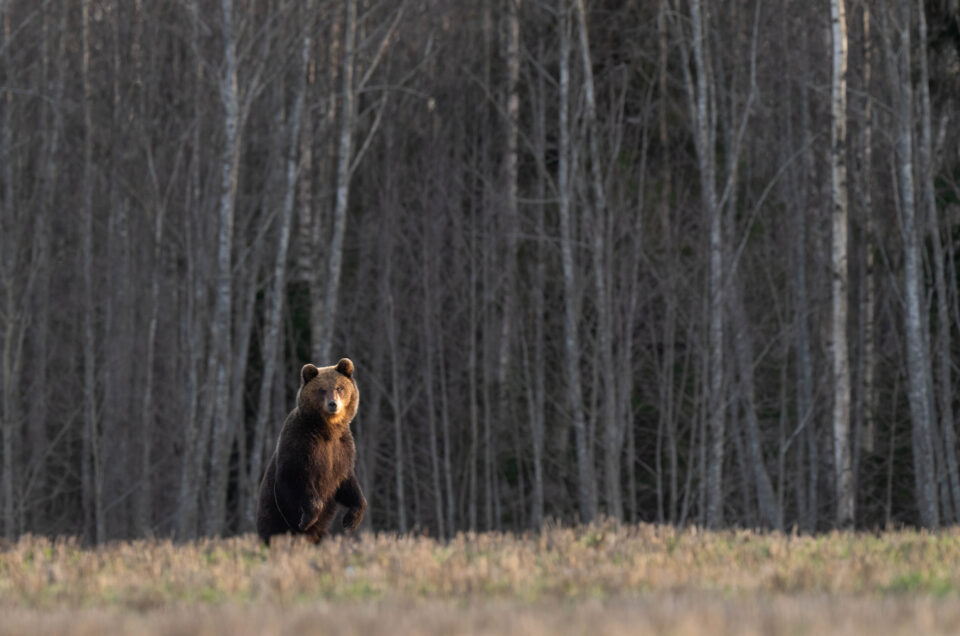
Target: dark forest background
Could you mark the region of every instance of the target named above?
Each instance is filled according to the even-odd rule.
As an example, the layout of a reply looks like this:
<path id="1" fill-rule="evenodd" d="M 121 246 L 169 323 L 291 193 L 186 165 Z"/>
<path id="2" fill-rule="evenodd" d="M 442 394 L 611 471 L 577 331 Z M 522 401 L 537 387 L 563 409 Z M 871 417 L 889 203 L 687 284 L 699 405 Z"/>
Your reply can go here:
<path id="1" fill-rule="evenodd" d="M 370 504 L 364 527 L 445 536 L 464 529 L 520 530 L 605 516 L 630 521 L 817 530 L 914 524 L 932 528 L 960 521 L 955 390 L 960 314 L 957 276 L 960 241 L 960 11 L 957 0 L 626 0 L 6 0 L 0 4 L 0 381 L 0 515 L 4 533 L 73 534 L 92 542 L 152 535 L 186 538 L 250 531 L 258 481 L 295 394 L 301 365 L 353 358 L 361 391 L 357 470 Z"/>

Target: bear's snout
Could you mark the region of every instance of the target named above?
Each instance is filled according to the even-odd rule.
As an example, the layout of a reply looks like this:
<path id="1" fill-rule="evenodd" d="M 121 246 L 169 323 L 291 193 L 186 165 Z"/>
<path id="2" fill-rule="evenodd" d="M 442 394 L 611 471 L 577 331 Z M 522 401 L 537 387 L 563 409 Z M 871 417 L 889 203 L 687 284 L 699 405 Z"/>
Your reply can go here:
<path id="1" fill-rule="evenodd" d="M 327 410 L 331 413 L 335 413 L 340 409 L 340 404 L 338 400 L 332 399 L 327 402 Z"/>

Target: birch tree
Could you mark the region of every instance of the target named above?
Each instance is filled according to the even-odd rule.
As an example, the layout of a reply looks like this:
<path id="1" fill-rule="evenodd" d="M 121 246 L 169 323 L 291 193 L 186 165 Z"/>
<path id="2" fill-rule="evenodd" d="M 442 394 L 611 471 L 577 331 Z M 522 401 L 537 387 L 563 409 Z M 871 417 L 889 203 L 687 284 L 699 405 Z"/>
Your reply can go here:
<path id="1" fill-rule="evenodd" d="M 233 423 L 229 420 L 231 354 L 231 317 L 233 306 L 232 270 L 235 205 L 238 182 L 240 144 L 240 105 L 237 63 L 237 44 L 235 38 L 233 0 L 221 0 L 221 12 L 223 36 L 223 74 L 220 81 L 220 97 L 223 109 L 224 144 L 221 152 L 214 304 L 210 335 L 211 346 L 206 369 L 212 380 L 213 394 L 213 432 L 210 468 L 211 481 L 210 488 L 212 501 L 206 515 L 205 532 L 216 536 L 222 532 L 225 514 L 226 480 L 229 451 L 233 443 Z"/>
<path id="2" fill-rule="evenodd" d="M 831 260 L 832 274 L 832 301 L 831 350 L 834 388 L 833 403 L 833 428 L 834 462 L 837 493 L 837 523 L 839 527 L 851 527 L 854 521 L 854 485 L 850 444 L 850 376 L 847 338 L 848 292 L 847 235 L 848 216 L 847 211 L 846 146 L 846 97 L 847 39 L 844 0 L 831 0 L 831 13 L 833 53 L 831 100 L 831 132 L 832 240 Z"/>
<path id="3" fill-rule="evenodd" d="M 896 140 L 897 172 L 900 194 L 904 248 L 904 326 L 906 345 L 906 370 L 911 421 L 911 434 L 916 497 L 922 525 L 929 529 L 937 529 L 940 523 L 933 435 L 935 422 L 932 411 L 930 355 L 924 329 L 926 320 L 925 305 L 921 300 L 922 258 L 915 198 L 913 154 L 913 92 L 910 68 L 911 38 L 911 10 L 909 1 L 905 0 L 895 8 L 889 6 L 885 15 L 887 24 L 883 34 L 891 90 L 894 97 L 894 119 Z M 898 49 L 894 51 L 891 39 L 896 34 Z"/>

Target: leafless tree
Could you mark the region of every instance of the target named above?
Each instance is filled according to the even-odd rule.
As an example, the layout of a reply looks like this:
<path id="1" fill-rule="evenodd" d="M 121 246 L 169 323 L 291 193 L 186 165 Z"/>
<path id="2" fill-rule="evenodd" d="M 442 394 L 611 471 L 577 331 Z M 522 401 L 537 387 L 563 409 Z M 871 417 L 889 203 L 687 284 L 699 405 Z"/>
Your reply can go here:
<path id="1" fill-rule="evenodd" d="M 837 488 L 837 523 L 839 527 L 851 527 L 854 521 L 854 487 L 850 441 L 850 375 L 847 333 L 848 295 L 847 229 L 846 120 L 847 33 L 844 0 L 831 0 L 831 11 L 833 54 L 831 101 L 831 140 L 832 238 L 831 264 L 832 272 L 832 301 L 831 354 L 833 362 L 833 438 L 835 477 Z"/>
<path id="2" fill-rule="evenodd" d="M 804 532 L 895 523 L 934 527 L 956 521 L 960 507 L 953 388 L 960 313 L 956 284 L 957 50 L 955 6 L 911 0 L 826 3 L 682 0 L 624 4 L 570 0 L 432 0 L 387 5 L 370 0 L 148 3 L 113 0 L 5 0 L 0 5 L 0 506 L 3 533 L 76 534 L 91 542 L 142 536 L 194 537 L 247 531 L 265 454 L 297 392 L 296 371 L 307 361 L 328 365 L 338 350 L 355 360 L 362 398 L 354 428 L 371 529 L 417 531 L 448 538 L 463 530 L 519 530 L 607 515 L 625 521 L 797 528 Z"/>

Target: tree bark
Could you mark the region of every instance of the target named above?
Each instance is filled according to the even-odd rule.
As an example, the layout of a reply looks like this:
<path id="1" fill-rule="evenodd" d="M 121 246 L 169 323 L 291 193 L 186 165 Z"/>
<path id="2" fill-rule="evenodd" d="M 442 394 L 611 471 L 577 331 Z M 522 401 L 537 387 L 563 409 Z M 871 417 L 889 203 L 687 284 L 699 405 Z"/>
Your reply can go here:
<path id="1" fill-rule="evenodd" d="M 844 0 L 831 0 L 832 39 L 833 43 L 833 77 L 831 95 L 831 119 L 832 249 L 831 255 L 832 277 L 832 322 L 831 329 L 834 394 L 833 398 L 833 435 L 837 498 L 836 523 L 841 528 L 852 527 L 854 522 L 854 488 L 850 442 L 850 376 L 847 337 L 848 291 L 847 232 L 848 223 L 846 161 L 846 98 L 847 39 Z"/>
<path id="2" fill-rule="evenodd" d="M 154 212 L 153 247 L 153 273 L 151 278 L 148 325 L 146 342 L 144 392 L 142 398 L 140 418 L 141 454 L 139 463 L 141 484 L 135 514 L 135 525 L 140 536 L 149 537 L 153 535 L 152 510 L 153 506 L 152 491 L 153 482 L 152 478 L 153 468 L 152 445 L 154 409 L 156 347 L 160 305 L 159 299 L 160 283 L 160 272 L 164 234 L 164 221 L 167 207 L 161 203 Z"/>
<path id="3" fill-rule="evenodd" d="M 675 278 L 676 264 L 674 240 L 674 225 L 671 218 L 672 190 L 670 155 L 664 152 L 662 170 L 661 221 L 663 229 L 664 252 L 667 256 L 663 330 L 664 354 L 660 382 L 661 416 L 658 425 L 665 429 L 667 461 L 667 496 L 665 520 L 672 524 L 677 522 L 679 494 L 678 489 L 678 465 L 677 424 L 675 416 L 675 376 L 677 304 Z M 668 99 L 667 85 L 668 63 L 667 0 L 660 0 L 657 20 L 659 57 L 658 76 L 659 105 L 658 112 L 658 131 L 660 146 L 667 149 L 670 142 L 667 123 Z"/>
<path id="4" fill-rule="evenodd" d="M 10 52 L 11 47 L 10 2 L 5 2 L 2 7 L 3 62 L 6 79 L 4 91 L 4 106 L 0 139 L 0 159 L 3 165 L 3 207 L 0 212 L 0 284 L 4 299 L 3 310 L 0 314 L 3 326 L 2 353 L 0 400 L 0 429 L 2 433 L 2 473 L 0 477 L 0 496 L 3 502 L 2 512 L 4 535 L 8 540 L 13 540 L 18 533 L 14 507 L 15 478 L 14 461 L 15 432 L 20 425 L 19 402 L 19 379 L 21 328 L 22 313 L 19 309 L 16 288 L 17 254 L 18 250 L 13 240 L 15 216 L 13 191 L 14 187 L 12 147 L 11 112 L 13 103 Z"/>
<path id="5" fill-rule="evenodd" d="M 908 393 L 912 425 L 912 445 L 916 495 L 922 525 L 931 530 L 937 529 L 940 523 L 933 439 L 934 418 L 932 413 L 930 359 L 924 328 L 926 318 L 921 293 L 922 259 L 915 205 L 913 154 L 913 95 L 910 62 L 911 43 L 910 6 L 908 0 L 904 0 L 896 18 L 886 15 L 887 23 L 896 22 L 885 30 L 884 37 L 894 101 L 898 177 L 900 189 L 904 244 L 904 298 Z M 891 28 L 899 34 L 899 52 L 894 56 L 889 39 Z"/>
<path id="6" fill-rule="evenodd" d="M 533 356 L 532 383 L 528 391 L 530 395 L 530 418 L 533 461 L 533 483 L 531 519 L 534 528 L 542 527 L 544 520 L 544 486 L 545 398 L 546 392 L 545 388 L 544 289 L 546 282 L 546 252 L 543 245 L 547 240 L 544 211 L 547 190 L 543 171 L 538 171 L 537 186 L 537 199 L 535 221 L 536 235 L 534 281 L 531 291 L 532 296 L 533 344 Z M 538 73 L 537 84 L 536 153 L 538 157 L 546 157 L 547 115 L 547 91 L 544 73 Z"/>
<path id="7" fill-rule="evenodd" d="M 427 403 L 427 427 L 431 466 L 431 484 L 433 488 L 434 511 L 437 525 L 437 536 L 442 539 L 447 537 L 443 507 L 444 501 L 440 475 L 440 466 L 441 458 L 437 444 L 436 405 L 435 384 L 434 386 L 435 344 L 433 336 L 436 327 L 434 321 L 433 308 L 435 304 L 432 291 L 436 286 L 432 275 L 434 267 L 432 261 L 429 257 L 432 252 L 427 246 L 431 236 L 429 215 L 424 215 L 422 226 L 423 245 L 421 249 L 421 279 L 425 301 L 422 313 L 423 340 L 425 351 L 425 367 L 424 374 Z"/>
<path id="8" fill-rule="evenodd" d="M 185 225 L 186 263 L 188 287 L 183 324 L 187 349 L 186 355 L 184 452 L 182 458 L 177 517 L 177 537 L 183 539 L 195 538 L 197 531 L 200 486 L 204 482 L 203 467 L 207 456 L 208 430 L 209 421 L 200 412 L 200 370 L 203 347 L 204 314 L 203 308 L 206 289 L 202 279 L 201 248 L 203 227 L 199 210 L 202 205 L 201 162 L 201 100 L 203 71 L 204 67 L 199 51 L 202 26 L 199 11 L 199 0 L 192 0 L 190 5 L 191 23 L 191 42 L 195 52 L 193 82 L 193 122 L 191 140 L 190 176 L 185 208 L 188 212 Z"/>
<path id="9" fill-rule="evenodd" d="M 577 326 L 577 293 L 575 276 L 573 247 L 574 239 L 571 220 L 570 155 L 568 112 L 569 94 L 569 66 L 570 46 L 568 28 L 570 10 L 566 0 L 559 0 L 560 26 L 559 115 L 558 182 L 560 237 L 564 295 L 564 368 L 568 386 L 572 422 L 575 438 L 578 482 L 578 499 L 581 523 L 590 523 L 595 516 L 597 508 L 594 484 L 594 475 L 586 428 L 581 381 L 580 360 L 581 351 Z"/>
<path id="10" fill-rule="evenodd" d="M 741 400 L 743 408 L 746 442 L 746 451 L 753 474 L 753 479 L 756 489 L 758 508 L 764 524 L 775 529 L 782 529 L 782 512 L 779 508 L 763 455 L 760 434 L 760 426 L 757 413 L 754 379 L 753 340 L 750 334 L 750 328 L 744 304 L 742 284 L 738 276 L 733 293 L 733 320 L 739 326 L 733 338 L 734 351 L 739 372 Z"/>
<path id="11" fill-rule="evenodd" d="M 603 180 L 599 147 L 599 128 L 597 120 L 595 88 L 584 0 L 576 0 L 577 23 L 582 67 L 584 76 L 585 116 L 588 129 L 588 148 L 591 172 L 590 176 L 593 195 L 591 251 L 596 299 L 594 304 L 597 315 L 597 323 L 601 392 L 603 441 L 604 445 L 604 485 L 608 515 L 618 520 L 623 519 L 623 505 L 620 479 L 622 446 L 625 429 L 623 421 L 616 416 L 617 392 L 613 354 L 611 308 L 609 289 L 609 276 L 606 258 L 608 251 L 606 236 L 608 220 L 607 207 L 607 196 Z"/>
<path id="12" fill-rule="evenodd" d="M 84 88 L 83 113 L 84 122 L 83 165 L 83 213 L 81 233 L 82 269 L 84 295 L 83 316 L 83 376 L 85 445 L 89 452 L 86 485 L 88 508 L 92 512 L 92 520 L 95 542 L 100 543 L 106 539 L 106 523 L 103 496 L 103 468 L 101 458 L 102 452 L 97 400 L 96 340 L 94 319 L 95 315 L 93 268 L 93 136 L 94 132 L 92 118 L 93 86 L 90 77 L 90 0 L 83 0 L 81 8 L 82 16 L 82 80 Z"/>
<path id="13" fill-rule="evenodd" d="M 345 12 L 341 107 L 336 179 L 336 200 L 333 216 L 333 226 L 329 249 L 329 258 L 325 281 L 326 285 L 323 297 L 321 319 L 318 333 L 313 334 L 314 360 L 324 365 L 331 355 L 339 292 L 344 235 L 346 231 L 355 111 L 355 98 L 353 81 L 357 11 L 357 0 L 344 0 Z"/>
<path id="14" fill-rule="evenodd" d="M 237 47 L 234 33 L 232 0 L 221 0 L 222 22 L 224 41 L 224 70 L 220 85 L 220 92 L 224 121 L 224 142 L 220 162 L 220 187 L 214 303 L 210 335 L 211 347 L 207 365 L 208 377 L 213 378 L 213 433 L 210 463 L 210 504 L 205 516 L 205 530 L 208 535 L 219 536 L 224 530 L 229 455 L 236 431 L 234 423 L 230 421 L 229 405 L 231 398 L 231 319 L 233 306 L 232 275 L 235 204 L 238 182 L 240 139 L 240 111 L 237 69 Z"/>
<path id="15" fill-rule="evenodd" d="M 725 452 L 725 402 L 722 394 L 724 386 L 724 295 L 723 291 L 724 271 L 723 255 L 724 249 L 722 215 L 717 199 L 715 182 L 716 174 L 715 137 L 716 111 L 713 73 L 709 58 L 703 49 L 706 43 L 704 11 L 699 0 L 690 0 L 695 81 L 690 76 L 689 68 L 684 64 L 684 69 L 700 177 L 701 200 L 709 228 L 709 253 L 707 302 L 708 338 L 706 357 L 707 387 L 706 402 L 709 438 L 706 475 L 706 524 L 713 529 L 723 525 L 723 468 Z"/>
<path id="16" fill-rule="evenodd" d="M 867 454 L 874 453 L 875 403 L 875 390 L 874 386 L 875 368 L 875 280 L 874 252 L 875 248 L 872 173 L 872 134 L 873 126 L 872 99 L 870 91 L 872 74 L 872 53 L 869 3 L 863 3 L 862 16 L 864 47 L 864 85 L 865 89 L 862 160 L 863 187 L 862 194 L 864 213 L 864 286 L 860 309 L 863 326 L 863 354 L 862 417 L 863 421 L 862 438 L 862 449 Z"/>
<path id="17" fill-rule="evenodd" d="M 390 356 L 391 402 L 394 434 L 395 456 L 395 479 L 397 522 L 397 530 L 402 534 L 408 530 L 405 480 L 406 459 L 405 461 L 400 379 L 401 378 L 400 367 L 401 363 L 396 331 L 396 313 L 390 279 L 392 249 L 388 247 L 387 271 L 384 277 L 384 292 L 386 300 L 385 329 Z"/>

